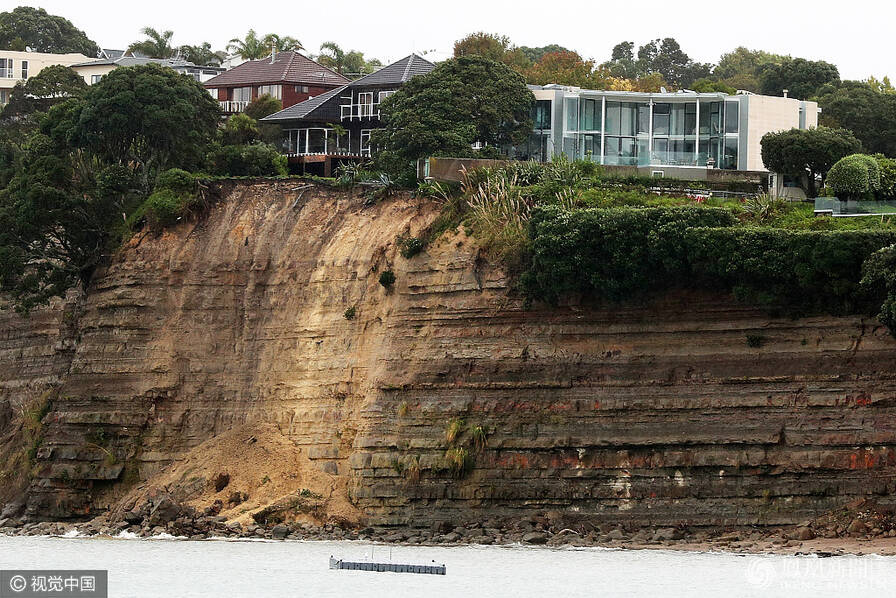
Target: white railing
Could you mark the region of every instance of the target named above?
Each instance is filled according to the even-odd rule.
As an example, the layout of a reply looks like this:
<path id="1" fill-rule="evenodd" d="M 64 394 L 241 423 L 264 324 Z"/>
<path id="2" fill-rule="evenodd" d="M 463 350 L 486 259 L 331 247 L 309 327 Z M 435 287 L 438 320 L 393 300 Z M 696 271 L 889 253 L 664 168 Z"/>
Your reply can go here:
<path id="1" fill-rule="evenodd" d="M 380 103 L 354 103 L 352 104 L 344 104 L 340 106 L 341 116 L 341 120 L 360 120 L 380 117 L 379 107 Z"/>
<path id="2" fill-rule="evenodd" d="M 237 113 L 244 112 L 249 103 L 248 101 L 219 101 L 220 105 L 223 112 L 228 113 Z"/>

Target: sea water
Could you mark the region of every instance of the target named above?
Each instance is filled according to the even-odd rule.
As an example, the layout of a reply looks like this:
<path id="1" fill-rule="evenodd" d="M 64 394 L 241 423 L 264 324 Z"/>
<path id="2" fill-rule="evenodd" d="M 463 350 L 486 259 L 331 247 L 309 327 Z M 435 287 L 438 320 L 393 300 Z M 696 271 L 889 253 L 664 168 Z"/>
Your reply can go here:
<path id="1" fill-rule="evenodd" d="M 431 596 L 564 598 L 568 596 L 611 597 L 777 597 L 796 598 L 896 596 L 896 557 L 866 556 L 828 557 L 686 552 L 666 550 L 566 549 L 478 546 L 447 547 L 374 545 L 360 542 L 239 541 L 228 540 L 186 541 L 168 537 L 160 539 L 45 537 L 0 537 L 0 569 L 108 569 L 110 597 L 313 597 L 414 597 Z M 447 576 L 332 570 L 327 565 L 330 556 L 347 560 L 418 564 L 445 563 Z"/>

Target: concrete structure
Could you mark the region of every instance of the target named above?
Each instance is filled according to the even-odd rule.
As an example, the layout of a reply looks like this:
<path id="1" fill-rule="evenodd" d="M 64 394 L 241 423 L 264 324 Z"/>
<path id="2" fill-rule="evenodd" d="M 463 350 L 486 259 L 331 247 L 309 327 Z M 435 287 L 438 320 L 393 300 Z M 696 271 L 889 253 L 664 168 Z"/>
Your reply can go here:
<path id="1" fill-rule="evenodd" d="M 804 129 L 817 126 L 818 107 L 816 103 L 781 97 L 771 97 L 744 93 L 732 96 L 722 93 L 699 93 L 685 90 L 669 93 L 647 93 L 586 90 L 570 86 L 529 86 L 536 98 L 534 134 L 526 146 L 514 148 L 515 157 L 542 160 L 563 154 L 572 159 L 590 159 L 605 165 L 635 167 L 645 175 L 672 176 L 663 169 L 675 169 L 675 177 L 692 170 L 692 178 L 704 178 L 695 171 L 710 169 L 766 171 L 761 159 L 760 140 L 765 133 L 798 127 Z"/>
<path id="2" fill-rule="evenodd" d="M 46 67 L 57 65 L 70 66 L 90 59 L 81 53 L 57 54 L 0 50 L 0 107 L 7 104 L 13 87 L 20 81 L 24 81 L 36 75 Z"/>
<path id="3" fill-rule="evenodd" d="M 71 66 L 85 81 L 89 85 L 97 83 L 107 74 L 120 67 L 127 67 L 150 64 L 157 64 L 171 68 L 180 73 L 188 75 L 203 83 L 224 72 L 224 68 L 212 66 L 199 66 L 187 61 L 178 58 L 168 59 L 157 59 L 142 57 L 126 56 L 122 55 L 116 58 L 103 58 L 95 60 L 87 60 Z M 115 50 L 103 52 L 111 52 L 114 57 Z"/>

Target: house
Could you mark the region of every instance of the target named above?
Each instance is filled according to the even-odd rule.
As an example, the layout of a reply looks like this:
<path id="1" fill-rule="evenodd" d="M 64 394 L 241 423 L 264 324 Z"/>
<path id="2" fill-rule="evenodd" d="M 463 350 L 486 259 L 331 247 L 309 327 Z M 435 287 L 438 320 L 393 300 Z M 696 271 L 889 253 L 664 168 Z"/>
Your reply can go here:
<path id="1" fill-rule="evenodd" d="M 743 92 L 733 95 L 721 93 L 699 93 L 686 90 L 658 93 L 599 91 L 554 85 L 530 86 L 536 100 L 533 116 L 534 130 L 528 144 L 514 149 L 517 158 L 544 160 L 563 154 L 572 159 L 589 159 L 609 167 L 620 167 L 648 175 L 702 180 L 714 176 L 711 171 L 722 169 L 770 177 L 761 158 L 760 138 L 768 132 L 816 127 L 819 111 L 817 103 L 784 97 L 772 97 Z"/>
<path id="2" fill-rule="evenodd" d="M 38 74 L 43 68 L 56 65 L 69 66 L 84 61 L 89 60 L 87 56 L 79 53 L 59 54 L 0 50 L 0 107 L 5 106 L 9 101 L 11 92 L 17 82 L 23 81 Z"/>
<path id="3" fill-rule="evenodd" d="M 331 176 L 334 162 L 362 159 L 371 155 L 370 136 L 371 131 L 381 126 L 379 106 L 382 101 L 414 76 L 430 72 L 436 66 L 414 53 L 400 60 L 350 83 L 266 117 L 261 121 L 281 125 L 284 132 L 283 150 L 288 155 L 291 164 L 301 164 L 303 170 L 320 170 L 324 176 Z"/>
<path id="4" fill-rule="evenodd" d="M 120 67 L 129 67 L 150 64 L 157 64 L 171 68 L 180 73 L 188 75 L 201 83 L 213 78 L 224 71 L 222 67 L 208 66 L 198 66 L 190 62 L 178 58 L 166 59 L 156 59 L 131 55 L 124 53 L 118 56 L 118 51 L 112 50 L 103 50 L 100 54 L 108 57 L 84 61 L 70 66 L 82 77 L 89 86 L 98 82 L 107 74 Z"/>
<path id="5" fill-rule="evenodd" d="M 340 74 L 294 51 L 282 51 L 264 59 L 247 61 L 205 82 L 205 86 L 213 96 L 219 100 L 224 113 L 241 113 L 251 101 L 262 95 L 267 94 L 282 101 L 283 107 L 289 107 L 347 84 L 349 80 Z"/>

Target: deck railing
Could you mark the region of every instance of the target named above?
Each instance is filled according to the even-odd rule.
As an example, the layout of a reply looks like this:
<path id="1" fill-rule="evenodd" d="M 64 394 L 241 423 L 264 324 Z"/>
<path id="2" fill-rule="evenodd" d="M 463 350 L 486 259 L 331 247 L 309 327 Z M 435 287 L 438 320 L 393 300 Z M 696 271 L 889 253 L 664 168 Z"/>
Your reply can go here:
<path id="1" fill-rule="evenodd" d="M 223 112 L 228 113 L 239 113 L 244 112 L 249 103 L 248 101 L 219 101 L 220 105 Z"/>

